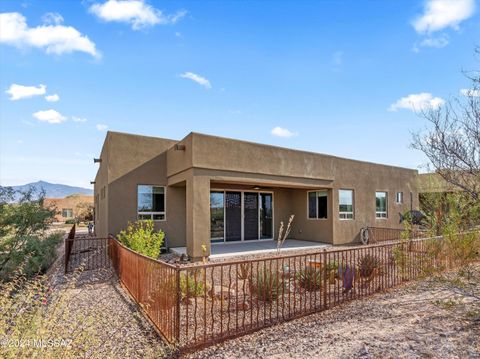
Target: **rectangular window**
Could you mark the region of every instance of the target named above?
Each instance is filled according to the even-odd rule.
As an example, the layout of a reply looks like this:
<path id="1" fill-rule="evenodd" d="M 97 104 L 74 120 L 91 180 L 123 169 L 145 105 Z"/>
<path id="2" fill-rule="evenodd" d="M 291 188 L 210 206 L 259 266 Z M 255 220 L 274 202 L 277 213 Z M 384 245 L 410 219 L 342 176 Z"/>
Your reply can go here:
<path id="1" fill-rule="evenodd" d="M 403 192 L 397 192 L 396 195 L 396 203 L 399 204 L 403 204 Z"/>
<path id="2" fill-rule="evenodd" d="M 72 218 L 73 216 L 73 209 L 65 208 L 63 208 L 62 211 L 62 217 L 67 218 Z"/>
<path id="3" fill-rule="evenodd" d="M 388 218 L 388 209 L 387 211 L 388 205 L 388 201 L 387 192 L 376 192 L 376 218 Z"/>
<path id="4" fill-rule="evenodd" d="M 165 187 L 161 186 L 142 185 L 138 185 L 137 190 L 137 211 L 138 219 L 143 220 L 165 220 Z"/>
<path id="5" fill-rule="evenodd" d="M 325 190 L 321 190 L 323 191 L 308 192 L 308 215 L 310 219 L 327 219 L 328 197 L 328 192 Z"/>
<path id="6" fill-rule="evenodd" d="M 354 194 L 353 190 L 340 189 L 339 192 L 339 218 L 342 219 L 353 219 L 354 217 L 354 203 L 353 194 Z"/>

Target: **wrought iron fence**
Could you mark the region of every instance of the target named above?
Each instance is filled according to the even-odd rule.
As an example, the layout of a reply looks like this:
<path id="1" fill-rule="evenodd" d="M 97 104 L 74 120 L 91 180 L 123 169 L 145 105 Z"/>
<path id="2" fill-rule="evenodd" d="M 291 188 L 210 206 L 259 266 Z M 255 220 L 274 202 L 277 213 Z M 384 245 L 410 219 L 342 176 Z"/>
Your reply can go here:
<path id="1" fill-rule="evenodd" d="M 328 309 L 345 302 L 371 295 L 418 277 L 430 270 L 441 270 L 453 266 L 448 252 L 431 250 L 443 242 L 443 238 L 414 239 L 403 242 L 385 243 L 295 255 L 279 256 L 183 266 L 170 264 L 145 257 L 125 247 L 114 238 L 110 237 L 109 252 L 114 268 L 123 284 L 168 342 L 184 349 L 207 345 L 229 338 L 245 334 L 278 323 Z"/>
<path id="2" fill-rule="evenodd" d="M 424 238 L 427 236 L 426 232 L 416 229 L 412 229 L 406 232 L 405 229 L 401 229 L 378 227 L 371 227 L 367 227 L 369 238 L 371 243 L 376 243 L 392 241 L 396 241 L 400 240 L 406 236 L 410 239 Z"/>
<path id="3" fill-rule="evenodd" d="M 180 307 L 179 300 L 179 272 L 177 267 L 166 263 L 154 260 L 135 252 L 124 246 L 114 238 L 110 238 L 109 247 L 109 252 L 113 267 L 117 274 L 121 282 L 133 298 L 142 308 L 148 317 L 169 343 L 175 344 L 179 335 L 179 311 Z"/>
<path id="4" fill-rule="evenodd" d="M 108 268 L 110 265 L 110 261 L 108 253 L 108 244 L 109 238 L 87 237 L 74 237 L 70 238 L 70 234 L 65 240 L 65 273 L 71 272 L 81 267 L 84 270 L 90 270 L 102 268 Z"/>

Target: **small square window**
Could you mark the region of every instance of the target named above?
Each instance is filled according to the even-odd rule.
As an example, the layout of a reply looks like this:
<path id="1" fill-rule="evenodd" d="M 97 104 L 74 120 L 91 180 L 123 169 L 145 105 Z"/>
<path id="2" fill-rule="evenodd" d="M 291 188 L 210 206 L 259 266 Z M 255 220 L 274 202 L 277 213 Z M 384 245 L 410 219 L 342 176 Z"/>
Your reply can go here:
<path id="1" fill-rule="evenodd" d="M 63 208 L 62 211 L 62 217 L 67 218 L 73 218 L 73 209 L 67 208 Z"/>
<path id="2" fill-rule="evenodd" d="M 399 204 L 403 204 L 403 192 L 397 192 L 396 195 L 396 203 Z"/>

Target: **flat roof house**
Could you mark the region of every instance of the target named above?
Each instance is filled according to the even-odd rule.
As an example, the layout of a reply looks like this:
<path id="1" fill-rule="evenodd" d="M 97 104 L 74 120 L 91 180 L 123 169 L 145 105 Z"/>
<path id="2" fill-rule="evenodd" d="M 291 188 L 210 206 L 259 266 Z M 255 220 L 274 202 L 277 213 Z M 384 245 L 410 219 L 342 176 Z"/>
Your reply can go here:
<path id="1" fill-rule="evenodd" d="M 94 201 L 93 196 L 89 195 L 76 194 L 72 194 L 63 198 L 44 198 L 44 206 L 48 208 L 53 207 L 57 210 L 54 218 L 56 222 L 64 222 L 67 220 L 76 218 L 80 210 L 79 205 L 93 205 Z"/>
<path id="2" fill-rule="evenodd" d="M 102 150 L 94 188 L 96 233 L 100 236 L 119 233 L 131 221 L 138 219 L 154 219 L 157 228 L 164 230 L 170 247 L 186 247 L 189 256 L 196 259 L 203 255 L 202 244 L 210 255 L 211 243 L 266 240 L 275 238 L 281 221 L 287 222 L 290 215 L 295 215 L 290 238 L 336 244 L 359 242 L 359 230 L 365 226 L 401 228 L 398 213 L 418 207 L 417 171 L 408 169 L 353 160 L 320 154 L 195 133 L 190 133 L 181 141 L 112 132 L 108 132 Z"/>

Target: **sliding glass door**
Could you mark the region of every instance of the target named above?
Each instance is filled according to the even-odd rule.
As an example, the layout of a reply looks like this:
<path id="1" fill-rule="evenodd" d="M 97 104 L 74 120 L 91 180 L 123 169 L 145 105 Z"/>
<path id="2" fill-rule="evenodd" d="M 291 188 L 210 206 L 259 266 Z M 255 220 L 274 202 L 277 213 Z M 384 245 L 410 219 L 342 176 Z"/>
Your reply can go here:
<path id="1" fill-rule="evenodd" d="M 254 240 L 259 239 L 259 235 L 258 208 L 258 201 L 259 197 L 258 193 L 249 193 L 245 192 L 244 195 L 244 240 Z"/>
<path id="2" fill-rule="evenodd" d="M 226 192 L 225 194 L 226 198 L 225 203 L 226 220 L 225 233 L 225 241 L 240 241 L 242 238 L 242 220 L 241 222 L 242 213 L 241 192 Z"/>
<path id="3" fill-rule="evenodd" d="M 259 217 L 260 215 L 260 226 L 261 234 L 260 239 L 273 239 L 273 207 L 272 194 L 262 193 L 260 195 L 260 201 L 261 203 Z"/>
<path id="4" fill-rule="evenodd" d="M 211 192 L 210 197 L 211 224 L 211 242 L 224 242 L 224 235 L 225 205 L 225 195 L 223 191 L 221 192 Z"/>
<path id="5" fill-rule="evenodd" d="M 273 193 L 243 191 L 211 191 L 210 198 L 211 224 L 211 242 L 225 242 L 248 240 L 269 239 L 273 239 Z"/>

